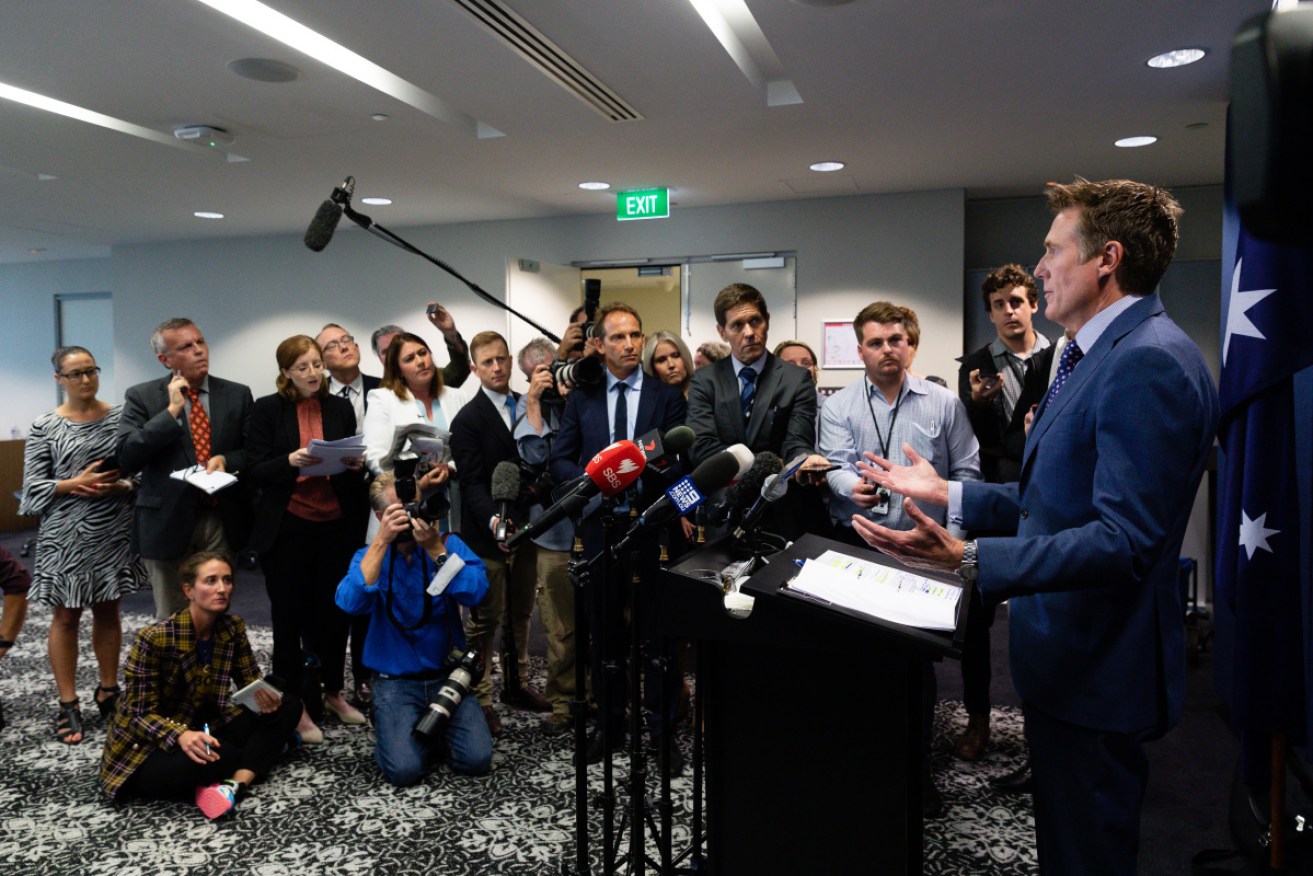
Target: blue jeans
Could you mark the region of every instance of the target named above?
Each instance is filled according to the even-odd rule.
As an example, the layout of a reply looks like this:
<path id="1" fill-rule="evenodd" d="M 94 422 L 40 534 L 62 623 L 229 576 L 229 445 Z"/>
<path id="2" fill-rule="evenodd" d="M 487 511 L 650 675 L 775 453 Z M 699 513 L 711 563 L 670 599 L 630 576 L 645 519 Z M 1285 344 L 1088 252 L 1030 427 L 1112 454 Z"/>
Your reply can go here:
<path id="1" fill-rule="evenodd" d="M 440 738 L 431 744 L 413 733 L 414 726 L 429 709 L 443 683 L 442 679 L 428 680 L 399 679 L 374 675 L 373 700 L 376 741 L 375 759 L 389 784 L 404 787 L 420 783 L 435 757 L 445 761 L 454 772 L 470 775 L 485 775 L 490 771 L 493 743 L 480 705 L 472 693 L 461 701 Z"/>

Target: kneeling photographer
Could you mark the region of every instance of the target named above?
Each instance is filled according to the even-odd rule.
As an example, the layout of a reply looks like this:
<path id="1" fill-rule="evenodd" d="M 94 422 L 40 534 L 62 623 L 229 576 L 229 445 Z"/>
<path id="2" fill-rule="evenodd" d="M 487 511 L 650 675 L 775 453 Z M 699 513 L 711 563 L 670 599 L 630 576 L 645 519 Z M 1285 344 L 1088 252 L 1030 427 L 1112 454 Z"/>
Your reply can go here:
<path id="1" fill-rule="evenodd" d="M 381 524 L 371 544 L 357 552 L 335 595 L 338 606 L 350 614 L 370 617 L 363 662 L 374 672 L 373 699 L 377 762 L 389 784 L 411 786 L 421 781 L 431 764 L 443 759 L 455 773 L 486 775 L 491 765 L 492 739 L 477 700 L 467 694 L 482 670 L 466 652 L 459 607 L 479 604 L 489 587 L 485 564 L 454 534 L 441 535 L 436 527 L 431 499 L 421 508 L 399 502 L 395 475 L 385 472 L 371 483 L 370 503 Z"/>

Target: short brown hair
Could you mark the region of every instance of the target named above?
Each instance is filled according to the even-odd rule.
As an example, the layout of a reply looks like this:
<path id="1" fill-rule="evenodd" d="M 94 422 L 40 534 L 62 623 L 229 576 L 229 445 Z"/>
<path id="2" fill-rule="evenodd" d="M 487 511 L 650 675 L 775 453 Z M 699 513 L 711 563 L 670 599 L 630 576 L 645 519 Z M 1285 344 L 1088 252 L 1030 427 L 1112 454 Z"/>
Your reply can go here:
<path id="1" fill-rule="evenodd" d="M 401 348 L 407 343 L 416 343 L 429 350 L 431 356 L 431 349 L 425 340 L 410 332 L 400 332 L 394 336 L 390 342 L 384 358 L 384 373 L 380 383 L 381 388 L 391 389 L 397 397 L 403 400 L 410 398 L 410 392 L 400 372 L 399 361 Z M 430 381 L 429 391 L 436 399 L 443 391 L 442 370 L 435 365 L 434 374 Z"/>
<path id="2" fill-rule="evenodd" d="M 283 370 L 291 369 L 296 361 L 307 352 L 311 350 L 318 352 L 322 360 L 323 353 L 318 343 L 307 335 L 296 335 L 283 340 L 276 349 L 276 359 L 280 372 L 276 379 L 276 387 L 279 394 L 293 402 L 298 400 L 299 394 L 293 382 L 282 373 Z M 328 394 L 328 380 L 321 380 L 317 395 L 322 398 Z"/>
<path id="3" fill-rule="evenodd" d="M 1025 287 L 1029 303 L 1033 306 L 1037 305 L 1038 297 L 1037 286 L 1033 278 L 1021 265 L 1013 263 L 998 267 L 986 277 L 981 286 L 981 295 L 985 311 L 991 312 L 991 296 L 999 291 L 1007 292 L 1018 286 Z"/>
<path id="4" fill-rule="evenodd" d="M 480 348 L 499 341 L 506 347 L 509 354 L 509 346 L 504 338 L 500 333 L 490 330 L 480 332 L 473 337 L 468 345 L 471 362 L 475 362 L 476 351 Z"/>
<path id="5" fill-rule="evenodd" d="M 853 326 L 859 346 L 863 342 L 864 326 L 869 322 L 902 324 L 912 347 L 917 345 L 911 342 L 914 329 L 919 344 L 919 324 L 917 324 L 915 312 L 907 308 L 884 301 L 876 301 L 864 307 L 854 319 Z"/>
<path id="6" fill-rule="evenodd" d="M 722 342 L 708 341 L 699 345 L 696 352 L 701 354 L 710 362 L 717 362 L 727 357 L 730 353 L 730 346 Z"/>
<path id="7" fill-rule="evenodd" d="M 217 551 L 200 551 L 189 556 L 180 563 L 178 570 L 178 577 L 179 585 L 183 587 L 194 584 L 200 568 L 207 563 L 218 560 L 226 564 L 231 572 L 235 572 L 235 567 L 231 557 L 225 553 Z"/>
<path id="8" fill-rule="evenodd" d="M 758 309 L 764 319 L 769 320 L 769 313 L 765 299 L 761 292 L 751 285 L 739 283 L 732 283 L 721 290 L 716 296 L 713 306 L 716 319 L 719 326 L 724 327 L 726 323 L 726 318 L 729 311 L 743 305 L 753 305 Z"/>
<path id="9" fill-rule="evenodd" d="M 1071 207 L 1080 210 L 1076 231 L 1082 260 L 1089 261 L 1107 242 L 1116 241 L 1123 246 L 1124 255 L 1114 277 L 1124 292 L 1141 295 L 1153 292 L 1172 260 L 1179 238 L 1179 217 L 1184 211 L 1168 190 L 1128 180 L 1109 180 L 1093 183 L 1078 176 L 1072 184 L 1050 186 L 1046 193 L 1049 207 L 1055 215 Z"/>
<path id="10" fill-rule="evenodd" d="M 597 338 L 603 337 L 603 326 L 607 317 L 613 313 L 618 312 L 626 313 L 634 317 L 638 324 L 640 331 L 642 330 L 642 318 L 635 308 L 623 301 L 614 301 L 600 307 L 597 311 L 594 322 L 596 327 L 594 331 Z"/>

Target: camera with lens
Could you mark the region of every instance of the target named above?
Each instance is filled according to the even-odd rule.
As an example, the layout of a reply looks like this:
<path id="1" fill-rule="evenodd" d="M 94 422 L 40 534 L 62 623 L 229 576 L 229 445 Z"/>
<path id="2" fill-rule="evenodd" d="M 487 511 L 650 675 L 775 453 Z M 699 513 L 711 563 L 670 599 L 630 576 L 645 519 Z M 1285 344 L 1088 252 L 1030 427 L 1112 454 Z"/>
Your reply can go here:
<path id="1" fill-rule="evenodd" d="M 420 459 L 397 459 L 394 468 L 396 494 L 408 515 L 434 525 L 450 512 L 450 501 L 444 488 L 437 491 L 420 500 L 417 481 L 432 466 L 426 465 L 421 468 Z"/>
<path id="2" fill-rule="evenodd" d="M 600 305 L 601 287 L 601 280 L 593 278 L 584 279 L 585 294 L 583 307 L 586 319 L 582 326 L 584 341 L 573 348 L 570 352 L 581 352 L 586 344 L 587 339 L 593 336 L 596 313 Z"/>
<path id="3" fill-rule="evenodd" d="M 482 675 L 483 669 L 478 653 L 473 649 L 463 650 L 458 647 L 451 650 L 444 668 L 448 670 L 448 674 L 435 698 L 429 705 L 428 709 L 412 729 L 414 733 L 429 742 L 436 741 L 441 736 L 459 704 L 469 694 L 472 687 Z"/>
<path id="4" fill-rule="evenodd" d="M 549 394 L 554 399 L 562 399 L 560 390 L 562 383 L 568 383 L 574 387 L 599 385 L 604 379 L 604 364 L 601 356 L 586 356 L 579 359 L 568 361 L 556 360 L 549 365 L 549 369 L 553 376 L 555 385 L 548 391 L 543 394 L 544 401 L 550 401 Z"/>

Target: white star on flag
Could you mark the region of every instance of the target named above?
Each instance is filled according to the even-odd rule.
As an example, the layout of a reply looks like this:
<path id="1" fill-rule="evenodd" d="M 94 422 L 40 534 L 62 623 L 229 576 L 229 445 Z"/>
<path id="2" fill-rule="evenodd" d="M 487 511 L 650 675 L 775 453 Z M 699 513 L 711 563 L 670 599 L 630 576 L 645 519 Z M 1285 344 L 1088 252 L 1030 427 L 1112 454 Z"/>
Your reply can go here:
<path id="1" fill-rule="evenodd" d="M 1222 354 L 1222 362 L 1225 367 L 1231 339 L 1234 335 L 1266 340 L 1264 336 L 1247 316 L 1245 312 L 1277 290 L 1271 289 L 1240 291 L 1241 268 L 1243 259 L 1237 261 L 1233 274 L 1233 280 L 1227 315 Z"/>
<path id="2" fill-rule="evenodd" d="M 1268 542 L 1268 538 L 1281 532 L 1279 530 L 1265 528 L 1266 512 L 1251 520 L 1242 509 L 1242 521 L 1240 526 L 1239 541 L 1240 546 L 1246 549 L 1249 559 L 1252 560 L 1255 553 L 1258 549 L 1266 550 L 1270 553 L 1275 553 Z"/>

